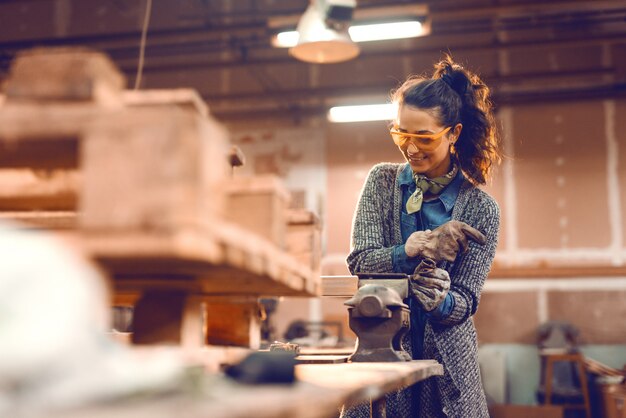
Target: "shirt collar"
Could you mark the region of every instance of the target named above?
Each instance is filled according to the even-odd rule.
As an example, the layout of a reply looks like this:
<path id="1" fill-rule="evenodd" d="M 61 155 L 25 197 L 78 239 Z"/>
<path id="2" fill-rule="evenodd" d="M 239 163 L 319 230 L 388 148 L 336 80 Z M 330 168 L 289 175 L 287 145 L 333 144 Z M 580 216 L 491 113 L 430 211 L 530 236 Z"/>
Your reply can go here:
<path id="1" fill-rule="evenodd" d="M 443 204 L 446 210 L 449 211 L 452 209 L 457 198 L 462 185 L 464 176 L 459 168 L 455 177 L 442 191 L 439 195 L 438 198 Z M 406 163 L 405 167 L 400 173 L 398 181 L 401 186 L 415 186 L 413 175 L 410 165 Z"/>
<path id="2" fill-rule="evenodd" d="M 461 186 L 463 182 L 463 174 L 459 168 L 455 177 L 443 190 L 439 195 L 439 199 L 444 205 L 447 211 L 452 210 L 458 196 Z"/>
<path id="3" fill-rule="evenodd" d="M 404 168 L 401 172 L 398 180 L 400 185 L 404 185 L 407 186 L 413 184 L 414 184 L 413 173 L 411 168 L 409 164 L 407 163 L 406 163 Z"/>

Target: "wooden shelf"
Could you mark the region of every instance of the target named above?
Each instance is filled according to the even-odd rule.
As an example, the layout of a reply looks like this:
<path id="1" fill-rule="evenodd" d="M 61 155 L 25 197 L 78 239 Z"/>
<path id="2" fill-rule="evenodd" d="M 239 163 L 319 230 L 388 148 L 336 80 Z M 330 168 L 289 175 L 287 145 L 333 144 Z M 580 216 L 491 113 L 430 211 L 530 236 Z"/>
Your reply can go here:
<path id="1" fill-rule="evenodd" d="M 215 295 L 270 295 L 317 296 L 321 294 L 321 278 L 310 269 L 285 252 L 278 249 L 270 242 L 237 226 L 223 222 L 216 224 L 193 225 L 168 232 L 121 232 L 117 233 L 86 231 L 82 234 L 87 251 L 113 275 L 116 291 L 139 291 L 150 288 L 191 290 L 195 293 Z"/>
<path id="2" fill-rule="evenodd" d="M 321 296 L 321 277 L 307 266 L 297 261 L 293 256 L 279 249 L 271 242 L 238 226 L 219 219 L 199 225 L 189 225 L 170 231 L 122 231 L 116 232 L 83 230 L 79 228 L 76 213 L 68 211 L 45 211 L 17 212 L 0 212 L 0 219 L 14 220 L 37 228 L 74 230 L 77 239 L 88 254 L 106 269 L 114 280 L 115 291 L 130 293 L 140 292 L 147 289 L 178 289 L 208 295 Z"/>

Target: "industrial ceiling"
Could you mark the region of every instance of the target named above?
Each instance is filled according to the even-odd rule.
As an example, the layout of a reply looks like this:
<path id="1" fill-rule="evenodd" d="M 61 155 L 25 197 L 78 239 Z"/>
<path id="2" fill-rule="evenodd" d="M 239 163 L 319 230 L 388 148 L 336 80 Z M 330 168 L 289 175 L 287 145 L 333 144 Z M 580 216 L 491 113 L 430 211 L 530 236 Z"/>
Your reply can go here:
<path id="1" fill-rule="evenodd" d="M 278 22 L 296 22 L 308 5 L 308 0 L 153 0 L 146 44 L 142 88 L 166 88 L 189 87 L 197 89 L 217 117 L 229 123 L 259 120 L 285 120 L 291 123 L 323 116 L 329 106 L 340 103 L 379 102 L 385 99 L 389 91 L 409 74 L 430 71 L 433 62 L 447 52 L 479 72 L 494 89 L 496 105 L 577 98 L 608 98 L 623 95 L 626 90 L 626 2 L 605 0 L 534 1 L 494 0 L 441 0 L 422 2 L 398 0 L 359 0 L 357 10 L 367 10 L 374 15 L 403 6 L 419 5 L 427 8 L 432 34 L 417 38 L 364 43 L 357 59 L 337 64 L 309 64 L 295 60 L 286 50 L 272 47 L 270 41 Z M 39 46 L 85 46 L 105 51 L 126 75 L 131 88 L 137 72 L 140 41 L 147 0 L 6 0 L 0 2 L 0 81 L 6 76 L 10 62 L 18 50 Z"/>

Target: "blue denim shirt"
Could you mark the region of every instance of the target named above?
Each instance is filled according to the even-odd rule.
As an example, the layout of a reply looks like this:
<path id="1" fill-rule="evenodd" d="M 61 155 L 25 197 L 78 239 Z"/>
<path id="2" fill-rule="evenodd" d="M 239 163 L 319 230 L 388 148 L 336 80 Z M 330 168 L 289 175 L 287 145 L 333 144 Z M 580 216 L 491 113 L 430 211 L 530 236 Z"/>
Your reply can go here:
<path id="1" fill-rule="evenodd" d="M 463 182 L 463 174 L 459 171 L 448 187 L 447 185 L 436 199 L 423 202 L 421 210 L 412 214 L 406 213 L 406 203 L 411 195 L 415 192 L 416 187 L 410 165 L 407 163 L 400 175 L 399 182 L 402 192 L 401 234 L 404 243 L 413 232 L 431 229 L 432 230 L 451 220 L 452 211 Z M 423 334 L 427 318 L 442 319 L 449 315 L 455 305 L 452 295 L 448 294 L 442 303 L 431 312 L 425 312 L 410 298 L 409 303 L 411 310 L 411 328 L 415 331 L 411 333 L 413 341 L 413 357 L 417 359 L 421 358 L 423 350 Z M 393 256 L 394 272 L 399 272 L 412 275 L 419 262 L 415 259 L 411 259 L 406 256 L 404 244 L 394 247 Z"/>

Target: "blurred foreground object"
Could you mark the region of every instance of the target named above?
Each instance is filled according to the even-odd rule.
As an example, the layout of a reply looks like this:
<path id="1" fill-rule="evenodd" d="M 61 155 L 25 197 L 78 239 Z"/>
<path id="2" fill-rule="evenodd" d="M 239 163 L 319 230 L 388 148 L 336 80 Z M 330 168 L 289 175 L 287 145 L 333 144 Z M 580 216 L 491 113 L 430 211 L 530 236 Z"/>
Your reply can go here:
<path id="1" fill-rule="evenodd" d="M 249 384 L 277 384 L 281 383 L 286 384 L 294 383 L 295 379 L 295 366 L 296 364 L 294 351 L 270 351 L 268 352 L 256 352 L 252 353 L 239 363 L 229 367 L 225 371 L 226 375 L 239 382 Z"/>
<path id="2" fill-rule="evenodd" d="M 37 410 L 78 405 L 86 402 L 158 387 L 173 382 L 182 369 L 182 364 L 177 358 L 166 355 L 148 359 L 131 352 L 126 348 L 115 344 L 106 336 L 109 320 L 108 297 L 104 280 L 95 268 L 45 233 L 6 223 L 0 223 L 0 261 L 2 265 L 0 276 L 0 416 L 12 416 L 16 411 Z"/>

